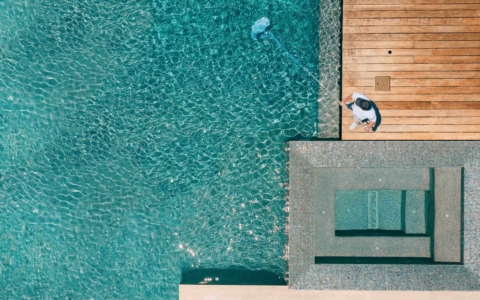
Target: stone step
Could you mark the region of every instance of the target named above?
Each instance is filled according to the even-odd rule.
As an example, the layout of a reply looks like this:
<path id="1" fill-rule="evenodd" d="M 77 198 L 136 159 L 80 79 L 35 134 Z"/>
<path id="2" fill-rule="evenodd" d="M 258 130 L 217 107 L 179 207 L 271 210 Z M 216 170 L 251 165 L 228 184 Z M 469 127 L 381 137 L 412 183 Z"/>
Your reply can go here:
<path id="1" fill-rule="evenodd" d="M 379 210 L 378 203 L 378 191 L 369 191 L 368 194 L 368 229 L 379 229 L 379 213 L 378 208 Z"/>
<path id="2" fill-rule="evenodd" d="M 433 173 L 431 168 L 315 168 L 314 175 L 306 176 L 304 180 L 311 178 L 313 185 L 310 195 L 314 200 L 314 232 L 315 237 L 313 255 L 318 257 L 345 256 L 368 257 L 416 257 L 427 258 L 431 257 L 431 237 L 421 236 L 359 236 L 337 235 L 338 230 L 336 219 L 342 222 L 352 222 L 349 224 L 357 224 L 354 216 L 345 217 L 348 207 L 339 215 L 338 210 L 338 191 L 366 191 L 364 199 L 364 205 L 352 206 L 356 209 L 365 208 L 365 213 L 358 215 L 365 216 L 363 226 L 368 227 L 368 191 L 405 190 L 430 190 Z M 401 221 L 403 212 L 396 214 Z M 379 222 L 381 220 L 379 208 Z M 337 205 L 337 214 L 334 210 Z"/>
<path id="3" fill-rule="evenodd" d="M 427 220 L 427 201 L 429 201 L 429 192 L 425 191 L 411 190 L 406 191 L 405 210 L 404 212 L 405 224 L 404 232 L 407 234 L 426 234 L 427 232 L 426 224 Z"/>
<path id="4" fill-rule="evenodd" d="M 377 191 L 355 190 L 353 191 L 336 191 L 335 196 L 335 230 L 402 230 L 402 190 L 383 190 Z"/>
<path id="5" fill-rule="evenodd" d="M 434 233 L 434 261 L 439 262 L 461 262 L 461 208 L 462 202 L 461 197 L 462 175 L 461 168 L 435 168 L 434 179 L 435 185 L 434 202 L 435 210 Z"/>
<path id="6" fill-rule="evenodd" d="M 403 217 L 402 202 L 404 202 L 404 192 L 400 190 L 388 190 L 384 191 L 379 191 L 378 206 L 378 229 L 383 230 L 387 230 L 398 231 L 402 230 L 402 219 Z"/>
<path id="7" fill-rule="evenodd" d="M 335 230 L 364 230 L 369 228 L 368 193 L 368 191 L 336 191 L 335 196 Z"/>

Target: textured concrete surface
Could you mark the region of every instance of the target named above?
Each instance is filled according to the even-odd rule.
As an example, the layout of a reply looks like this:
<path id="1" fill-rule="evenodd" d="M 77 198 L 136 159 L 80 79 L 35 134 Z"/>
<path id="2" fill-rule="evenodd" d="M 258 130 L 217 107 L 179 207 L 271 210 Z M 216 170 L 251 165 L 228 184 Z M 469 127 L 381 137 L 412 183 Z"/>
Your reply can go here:
<path id="1" fill-rule="evenodd" d="M 402 205 L 402 190 L 390 190 L 372 191 L 358 190 L 356 191 L 336 191 L 335 196 L 335 230 L 366 230 L 370 229 L 387 230 L 402 230 L 402 220 L 403 216 Z M 369 198 L 369 194 L 377 195 L 373 198 Z"/>
<path id="2" fill-rule="evenodd" d="M 335 212 L 335 230 L 363 230 L 369 228 L 368 193 L 368 191 L 336 191 L 335 196 L 334 210 Z"/>
<path id="3" fill-rule="evenodd" d="M 461 141 L 457 142 L 442 141 L 414 142 L 388 141 L 353 142 L 339 141 L 326 141 L 322 142 L 290 142 L 289 204 L 290 208 L 289 239 L 289 271 L 290 277 L 289 286 L 293 289 L 344 290 L 406 290 L 429 291 L 438 290 L 465 291 L 480 290 L 480 212 L 480 142 Z M 314 236 L 316 215 L 309 200 L 314 196 L 312 185 L 313 181 L 311 168 L 336 167 L 379 167 L 383 168 L 420 167 L 463 167 L 464 169 L 463 264 L 445 265 L 378 264 L 374 265 L 314 264 Z"/>
<path id="4" fill-rule="evenodd" d="M 461 262 L 461 172 L 461 168 L 435 168 L 435 210 L 434 233 L 434 260 L 437 262 Z"/>
<path id="5" fill-rule="evenodd" d="M 386 299 L 393 300 L 402 300 L 406 299 L 413 300 L 423 300 L 427 299 L 432 300 L 473 300 L 480 299 L 480 292 L 408 292 L 378 291 L 374 292 L 370 291 L 309 291 L 293 290 L 286 286 L 248 286 L 228 285 L 224 286 L 214 285 L 179 285 L 179 300 L 277 300 L 317 300 L 322 299 L 363 300 L 382 300 Z"/>
<path id="6" fill-rule="evenodd" d="M 317 136 L 320 138 L 339 138 L 340 129 L 340 107 L 338 104 L 340 97 L 340 90 L 341 48 L 341 23 L 342 7 L 340 1 L 320 1 L 320 19 L 319 34 L 320 38 L 319 61 L 319 70 L 320 78 L 318 106 L 318 131 Z"/>
<path id="7" fill-rule="evenodd" d="M 315 176 L 316 183 L 322 186 L 328 186 L 336 190 L 403 190 L 407 189 L 430 190 L 430 168 L 401 167 L 399 168 L 368 168 L 363 167 L 349 168 L 326 168 L 313 168 Z"/>
<path id="8" fill-rule="evenodd" d="M 404 212 L 405 224 L 405 233 L 410 234 L 426 234 L 426 228 L 427 214 L 426 208 L 427 204 L 426 201 L 432 201 L 426 197 L 429 192 L 423 191 L 414 191 L 410 190 L 406 191 L 405 208 Z"/>
<path id="9" fill-rule="evenodd" d="M 378 229 L 383 230 L 402 230 L 402 220 L 403 216 L 402 201 L 402 194 L 403 194 L 401 190 L 397 190 L 393 191 L 389 190 L 387 191 L 378 191 L 377 209 L 378 213 Z"/>
<path id="10" fill-rule="evenodd" d="M 364 300 L 402 300 L 406 299 L 413 300 L 443 300 L 447 299 L 452 300 L 473 300 L 480 299 L 480 292 L 420 292 L 378 291 L 374 292 L 370 291 L 317 291 L 293 290 L 286 286 L 248 286 L 228 285 L 224 286 L 214 285 L 179 285 L 179 300 L 317 300 L 321 299 Z"/>
<path id="11" fill-rule="evenodd" d="M 430 248 L 431 242 L 429 237 L 390 237 L 386 236 L 378 237 L 354 236 L 356 237 L 337 237 L 320 240 L 321 244 L 316 244 L 314 255 L 321 257 L 408 257 L 431 258 L 431 250 Z"/>
<path id="12" fill-rule="evenodd" d="M 430 237 L 339 237 L 335 236 L 335 194 L 337 190 L 428 190 L 431 185 L 431 168 L 312 168 L 314 185 L 308 188 L 314 192 L 309 200 L 314 202 L 315 212 L 315 256 L 331 257 L 335 256 L 392 257 L 418 257 L 427 258 L 431 257 Z M 290 189 L 297 189 L 292 184 Z"/>
<path id="13" fill-rule="evenodd" d="M 335 191 L 335 230 L 366 230 L 371 229 L 386 230 L 403 231 L 407 234 L 426 234 L 426 224 L 427 218 L 426 213 L 426 201 L 433 201 L 427 198 L 428 191 L 405 190 L 407 191 L 395 190 L 365 191 L 366 190 L 348 191 Z M 369 200 L 369 194 L 374 194 L 378 195 L 374 202 Z"/>

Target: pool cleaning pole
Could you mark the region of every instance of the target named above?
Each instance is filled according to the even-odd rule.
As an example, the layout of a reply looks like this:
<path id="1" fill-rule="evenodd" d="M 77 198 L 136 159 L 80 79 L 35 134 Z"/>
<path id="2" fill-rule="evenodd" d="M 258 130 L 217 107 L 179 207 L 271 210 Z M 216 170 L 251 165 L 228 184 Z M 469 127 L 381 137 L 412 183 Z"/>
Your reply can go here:
<path id="1" fill-rule="evenodd" d="M 300 60 L 293 55 L 285 46 L 281 41 L 277 39 L 273 33 L 267 31 L 264 35 L 268 38 L 273 40 L 276 41 L 279 46 L 287 53 L 292 60 L 293 60 L 306 72 L 315 80 L 320 84 L 320 81 L 303 65 Z"/>
<path id="2" fill-rule="evenodd" d="M 287 53 L 289 57 L 293 60 L 310 76 L 316 81 L 321 84 L 319 80 L 302 64 L 300 60 L 293 55 L 285 46 L 281 41 L 277 39 L 273 33 L 269 32 L 269 29 L 271 24 L 269 18 L 263 17 L 255 22 L 252 28 L 251 37 L 256 40 L 267 38 L 276 41 L 279 46 Z"/>

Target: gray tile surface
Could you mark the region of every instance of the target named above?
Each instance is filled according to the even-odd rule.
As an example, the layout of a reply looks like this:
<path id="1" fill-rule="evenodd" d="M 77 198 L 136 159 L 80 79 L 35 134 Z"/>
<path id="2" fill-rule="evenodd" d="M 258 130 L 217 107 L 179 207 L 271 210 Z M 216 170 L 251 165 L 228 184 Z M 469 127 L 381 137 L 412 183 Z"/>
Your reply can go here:
<path id="1" fill-rule="evenodd" d="M 410 234 L 426 234 L 426 229 L 427 202 L 433 201 L 427 196 L 431 193 L 424 191 L 420 191 L 406 191 L 406 200 L 404 215 L 405 213 L 405 233 Z"/>
<path id="2" fill-rule="evenodd" d="M 460 168 L 435 168 L 435 203 L 434 258 L 435 262 L 461 262 L 461 179 L 462 173 Z"/>
<path id="3" fill-rule="evenodd" d="M 289 197 L 290 205 L 289 243 L 290 255 L 289 261 L 290 287 L 294 289 L 361 290 L 480 290 L 480 161 L 479 142 L 462 141 L 458 142 L 442 141 L 417 142 L 383 141 L 356 142 L 352 141 L 326 141 L 324 142 L 290 142 L 290 172 L 289 177 L 290 193 Z M 463 265 L 381 265 L 314 264 L 314 245 L 315 216 L 309 193 L 312 189 L 314 180 L 311 169 L 317 167 L 407 167 L 464 167 Z"/>

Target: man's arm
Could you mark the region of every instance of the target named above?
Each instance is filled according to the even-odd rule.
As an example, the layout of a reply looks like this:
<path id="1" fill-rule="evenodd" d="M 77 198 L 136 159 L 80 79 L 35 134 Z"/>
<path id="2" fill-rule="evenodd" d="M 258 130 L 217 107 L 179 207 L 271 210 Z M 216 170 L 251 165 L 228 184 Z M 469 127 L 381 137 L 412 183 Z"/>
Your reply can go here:
<path id="1" fill-rule="evenodd" d="M 366 125 L 365 124 L 364 129 L 366 132 L 370 131 L 370 129 L 374 126 L 376 122 L 371 122 L 371 121 Z"/>
<path id="2" fill-rule="evenodd" d="M 354 94 L 352 94 L 343 99 L 340 103 L 341 106 L 345 107 L 346 103 L 349 101 L 353 100 L 352 95 Z"/>

